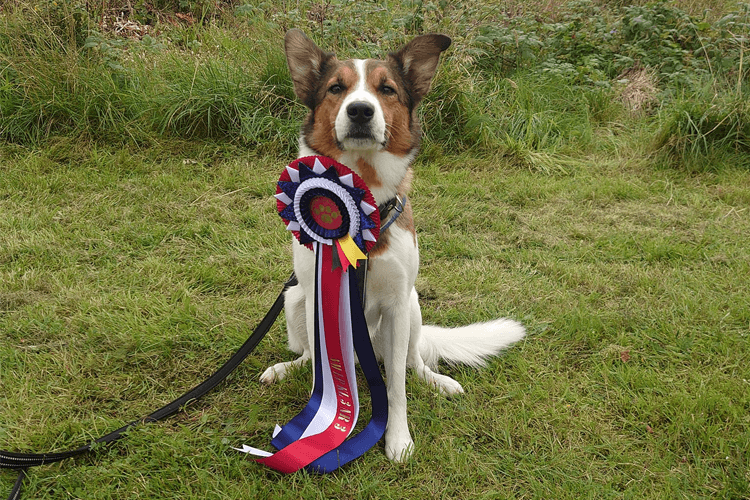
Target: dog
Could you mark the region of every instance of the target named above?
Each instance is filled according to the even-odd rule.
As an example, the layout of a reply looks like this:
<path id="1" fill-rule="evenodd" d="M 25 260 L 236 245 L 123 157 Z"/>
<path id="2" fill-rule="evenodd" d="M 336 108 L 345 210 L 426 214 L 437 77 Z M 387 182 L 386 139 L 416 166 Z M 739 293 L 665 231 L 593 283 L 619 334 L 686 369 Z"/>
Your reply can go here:
<path id="1" fill-rule="evenodd" d="M 418 36 L 384 60 L 368 59 L 338 60 L 334 54 L 325 52 L 299 30 L 289 30 L 285 37 L 285 51 L 295 93 L 310 111 L 302 126 L 299 141 L 299 157 L 321 155 L 329 157 L 355 171 L 365 181 L 380 207 L 388 207 L 389 200 L 405 200 L 412 180 L 412 163 L 418 152 L 421 134 L 416 108 L 429 90 L 442 52 L 450 46 L 451 38 L 437 33 Z M 414 446 L 407 422 L 406 373 L 410 367 L 423 379 L 448 397 L 464 392 L 456 380 L 437 372 L 438 359 L 480 367 L 486 359 L 525 336 L 524 326 L 510 319 L 503 319 L 452 329 L 423 325 L 415 284 L 419 263 L 417 239 L 410 201 L 406 201 L 394 223 L 383 232 L 368 255 L 365 316 L 376 354 L 385 364 L 389 415 L 385 436 L 385 454 L 391 461 L 402 462 L 411 456 Z M 314 254 L 293 239 L 294 270 L 299 283 L 285 293 L 285 310 L 289 348 L 302 356 L 295 360 L 270 366 L 261 376 L 261 382 L 270 383 L 283 379 L 290 368 L 310 360 L 313 355 Z"/>

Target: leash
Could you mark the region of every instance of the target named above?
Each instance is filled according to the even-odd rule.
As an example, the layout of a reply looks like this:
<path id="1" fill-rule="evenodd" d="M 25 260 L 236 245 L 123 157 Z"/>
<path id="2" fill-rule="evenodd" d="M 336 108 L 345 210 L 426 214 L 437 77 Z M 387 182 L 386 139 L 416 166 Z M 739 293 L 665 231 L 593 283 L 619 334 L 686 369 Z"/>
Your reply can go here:
<path id="1" fill-rule="evenodd" d="M 0 468 L 14 469 L 20 472 L 7 500 L 16 500 L 20 498 L 23 483 L 28 468 L 56 462 L 84 454 L 102 446 L 113 442 L 123 437 L 126 432 L 133 428 L 146 423 L 156 422 L 174 414 L 191 402 L 200 398 L 210 391 L 227 378 L 254 349 L 271 328 L 284 306 L 284 294 L 287 289 L 297 284 L 296 276 L 292 274 L 268 312 L 255 329 L 251 335 L 233 356 L 228 359 L 216 372 L 203 382 L 172 402 L 144 417 L 126 425 L 79 448 L 62 452 L 46 453 L 17 453 L 0 450 Z"/>

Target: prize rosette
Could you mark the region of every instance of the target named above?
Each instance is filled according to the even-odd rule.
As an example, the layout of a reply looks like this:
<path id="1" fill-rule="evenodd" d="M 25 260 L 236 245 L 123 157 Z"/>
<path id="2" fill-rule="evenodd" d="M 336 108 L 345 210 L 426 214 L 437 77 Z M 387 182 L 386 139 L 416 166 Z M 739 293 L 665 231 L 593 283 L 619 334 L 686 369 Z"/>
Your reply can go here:
<path id="1" fill-rule="evenodd" d="M 340 263 L 345 270 L 349 263 L 356 268 L 358 260 L 366 259 L 365 255 L 374 245 L 379 234 L 380 218 L 374 198 L 362 179 L 347 167 L 329 158 L 321 156 L 311 156 L 295 160 L 282 172 L 277 187 L 277 208 L 287 227 L 301 243 L 312 250 L 314 242 L 334 246 L 336 250 L 333 254 L 334 264 Z"/>
<path id="2" fill-rule="evenodd" d="M 262 457 L 255 460 L 280 472 L 291 473 L 301 469 L 322 473 L 330 472 L 360 456 L 377 443 L 385 432 L 388 412 L 387 393 L 371 343 L 362 306 L 355 272 L 350 272 L 374 245 L 380 232 L 380 218 L 375 200 L 363 180 L 348 168 L 327 157 L 311 156 L 295 160 L 281 173 L 276 195 L 278 211 L 288 230 L 315 254 L 314 341 L 314 384 L 309 403 L 283 427 L 277 426 L 271 444 L 279 451 L 271 453 L 245 445 L 239 451 Z M 359 402 L 356 382 L 355 357 L 359 362 L 370 389 L 372 412 L 371 420 L 359 432 L 353 432 L 359 417 Z"/>

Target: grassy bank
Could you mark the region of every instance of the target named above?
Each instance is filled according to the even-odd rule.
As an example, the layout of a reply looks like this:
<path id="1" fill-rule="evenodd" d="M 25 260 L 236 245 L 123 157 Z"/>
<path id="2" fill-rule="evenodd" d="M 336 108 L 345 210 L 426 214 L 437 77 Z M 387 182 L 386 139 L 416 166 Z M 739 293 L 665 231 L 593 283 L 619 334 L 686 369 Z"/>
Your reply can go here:
<path id="1" fill-rule="evenodd" d="M 349 54 L 382 54 L 422 31 L 444 31 L 455 40 L 422 111 L 426 135 L 413 195 L 423 265 L 417 285 L 426 322 L 452 326 L 509 315 L 526 323 L 530 337 L 481 370 L 442 367 L 464 385 L 468 394 L 447 401 L 414 377 L 407 382 L 416 455 L 407 465 L 389 464 L 380 446 L 335 475 L 280 475 L 247 461 L 230 449 L 243 443 L 265 448 L 274 424 L 288 420 L 306 402 L 311 368 L 302 368 L 278 386 L 264 387 L 256 381 L 267 365 L 293 357 L 285 348 L 282 320 L 227 384 L 165 423 L 143 427 L 99 454 L 32 470 L 26 485 L 28 498 L 750 498 L 749 296 L 750 164 L 747 51 L 748 11 L 743 4 L 688 4 L 604 6 L 598 3 L 544 4 L 287 2 L 283 4 L 195 2 L 105 3 L 91 11 L 70 3 L 16 1 L 4 3 L 0 24 L 0 407 L 0 449 L 41 451 L 72 448 L 149 412 L 201 381 L 241 344 L 269 306 L 291 269 L 288 239 L 270 198 L 280 170 L 293 157 L 296 131 L 304 110 L 294 99 L 280 45 L 285 29 L 303 26 L 321 45 Z M 0 489 L 8 492 L 15 475 L 1 472 Z"/>

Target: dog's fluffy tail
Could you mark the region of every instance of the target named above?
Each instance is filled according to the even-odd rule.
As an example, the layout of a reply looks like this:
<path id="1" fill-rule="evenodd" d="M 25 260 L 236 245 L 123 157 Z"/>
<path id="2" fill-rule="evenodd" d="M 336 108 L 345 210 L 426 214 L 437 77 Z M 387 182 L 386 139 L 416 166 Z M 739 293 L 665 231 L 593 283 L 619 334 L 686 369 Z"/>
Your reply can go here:
<path id="1" fill-rule="evenodd" d="M 513 320 L 503 318 L 492 321 L 454 328 L 445 328 L 429 325 L 422 325 L 420 345 L 420 353 L 425 363 L 432 368 L 436 368 L 439 358 L 453 364 L 460 363 L 476 367 L 485 365 L 486 358 L 496 355 L 503 349 L 522 339 L 525 334 L 525 329 L 521 324 Z"/>

